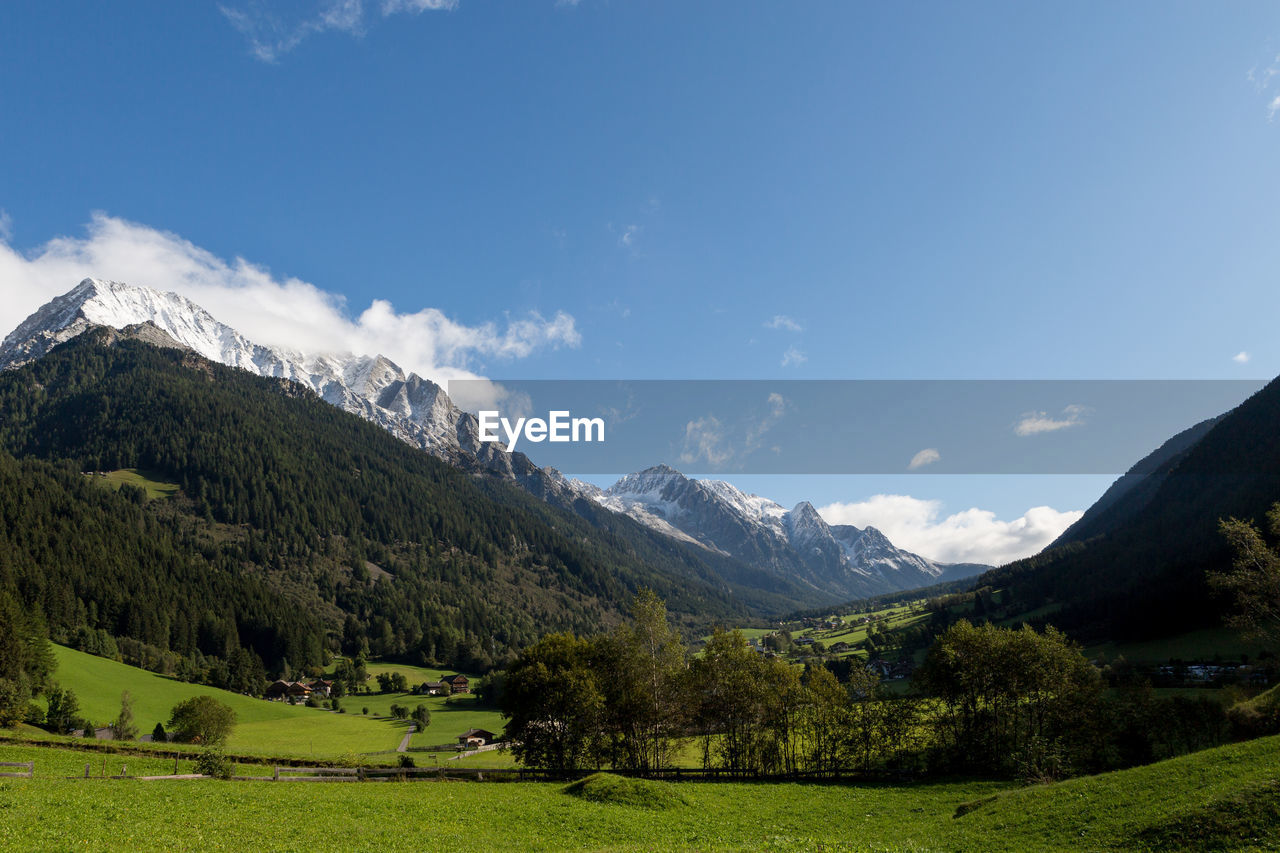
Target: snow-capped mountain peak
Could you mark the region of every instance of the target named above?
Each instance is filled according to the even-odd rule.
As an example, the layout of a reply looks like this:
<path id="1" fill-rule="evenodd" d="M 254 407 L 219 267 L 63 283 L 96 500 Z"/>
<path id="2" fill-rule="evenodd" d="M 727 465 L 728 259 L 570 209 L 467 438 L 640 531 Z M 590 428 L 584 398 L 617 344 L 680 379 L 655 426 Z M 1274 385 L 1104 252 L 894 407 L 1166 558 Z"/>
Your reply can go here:
<path id="1" fill-rule="evenodd" d="M 788 510 L 772 500 L 744 492 L 724 481 L 692 479 L 664 463 L 627 476 L 603 491 L 534 465 L 522 453 L 508 453 L 502 445 L 479 442 L 477 418 L 458 409 L 438 385 L 404 370 L 382 355 L 310 355 L 253 342 L 184 296 L 118 282 L 86 279 L 69 292 L 54 299 L 30 316 L 0 343 L 0 369 L 14 368 L 41 357 L 54 347 L 97 326 L 126 331 L 163 345 L 177 344 L 211 360 L 259 375 L 291 380 L 305 386 L 330 403 L 382 426 L 400 439 L 464 469 L 512 480 L 539 497 L 570 509 L 584 497 L 666 535 L 734 558 L 753 585 L 770 573 L 838 597 L 850 598 L 927 585 L 952 569 L 898 549 L 875 528 L 829 526 L 807 500 Z M 969 575 L 987 567 L 964 567 Z"/>
<path id="2" fill-rule="evenodd" d="M 724 481 L 691 479 L 668 465 L 659 465 L 624 477 L 609 488 L 591 495 L 599 503 L 661 531 L 693 540 L 707 547 L 837 595 L 854 597 L 930 585 L 946 574 L 961 576 L 950 567 L 897 548 L 875 527 L 829 526 L 810 502 L 802 501 L 789 511 L 772 500 L 744 492 Z M 958 570 L 971 575 L 985 567 L 971 566 Z"/>
<path id="3" fill-rule="evenodd" d="M 474 417 L 458 409 L 438 385 L 402 369 L 384 356 L 343 354 L 307 355 L 281 347 L 258 345 L 184 296 L 120 282 L 86 279 L 69 292 L 54 299 L 30 316 L 0 343 L 0 369 L 17 367 L 39 358 L 54 347 L 94 327 L 123 328 L 148 323 L 205 358 L 259 375 L 292 380 L 312 390 L 327 402 L 379 424 L 403 440 L 457 465 L 495 469 L 505 476 L 539 476 L 546 473 L 522 460 L 511 460 L 502 448 L 477 443 Z"/>

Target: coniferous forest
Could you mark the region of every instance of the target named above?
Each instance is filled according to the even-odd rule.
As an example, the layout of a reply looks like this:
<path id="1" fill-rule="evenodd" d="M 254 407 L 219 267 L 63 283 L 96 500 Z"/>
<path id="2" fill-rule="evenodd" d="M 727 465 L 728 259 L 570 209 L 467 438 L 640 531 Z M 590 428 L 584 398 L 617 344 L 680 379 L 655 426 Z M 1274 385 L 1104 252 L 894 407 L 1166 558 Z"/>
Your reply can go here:
<path id="1" fill-rule="evenodd" d="M 162 349 L 96 332 L 69 342 L 39 361 L 0 377 L 0 592 L 45 621 L 54 640 L 165 672 L 242 691 L 259 690 L 265 676 L 321 664 L 329 653 L 344 652 L 484 670 L 551 630 L 588 632 L 616 622 L 636 589 L 649 586 L 665 598 L 678 622 L 702 624 L 747 615 L 768 596 L 733 590 L 696 551 L 620 519 L 605 531 L 505 484 L 462 473 L 286 381 L 259 378 L 179 350 Z M 132 467 L 180 488 L 173 497 L 148 499 L 142 488 L 110 490 L 95 473 Z"/>

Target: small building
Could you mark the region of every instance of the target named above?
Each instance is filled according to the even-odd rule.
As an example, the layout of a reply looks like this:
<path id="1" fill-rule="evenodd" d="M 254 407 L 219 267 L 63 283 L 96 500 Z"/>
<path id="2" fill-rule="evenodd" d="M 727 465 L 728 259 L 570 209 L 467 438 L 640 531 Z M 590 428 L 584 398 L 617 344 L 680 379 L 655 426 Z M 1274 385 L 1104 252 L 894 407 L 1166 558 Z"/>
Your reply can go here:
<path id="1" fill-rule="evenodd" d="M 456 674 L 443 677 L 441 681 L 448 684 L 453 694 L 469 693 L 469 681 L 465 675 Z"/>
<path id="2" fill-rule="evenodd" d="M 318 680 L 310 685 L 301 681 L 277 680 L 269 685 L 263 695 L 266 700 L 282 700 L 290 698 L 297 699 L 305 699 L 315 692 L 315 684 L 324 685 L 322 695 L 328 696 L 333 682 L 323 682 Z"/>
<path id="3" fill-rule="evenodd" d="M 281 680 L 276 680 L 269 685 L 264 693 L 264 698 L 270 700 L 277 700 L 285 698 L 288 694 L 288 690 L 292 682 Z"/>
<path id="4" fill-rule="evenodd" d="M 334 682 L 317 678 L 308 685 L 312 694 L 323 696 L 327 698 L 331 696 L 333 686 Z"/>
<path id="5" fill-rule="evenodd" d="M 488 730 L 472 728 L 458 736 L 458 741 L 459 747 L 468 748 L 483 746 L 492 743 L 496 740 L 496 735 Z"/>
<path id="6" fill-rule="evenodd" d="M 429 681 L 423 683 L 423 688 L 427 695 L 437 696 L 442 695 L 446 688 L 450 686 L 443 681 Z"/>

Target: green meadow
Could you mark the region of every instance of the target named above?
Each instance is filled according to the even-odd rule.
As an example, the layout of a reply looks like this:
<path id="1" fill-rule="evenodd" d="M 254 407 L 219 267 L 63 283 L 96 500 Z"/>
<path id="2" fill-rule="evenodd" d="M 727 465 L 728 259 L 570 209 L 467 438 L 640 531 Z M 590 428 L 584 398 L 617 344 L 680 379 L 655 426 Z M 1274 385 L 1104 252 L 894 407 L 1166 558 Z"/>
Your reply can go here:
<path id="1" fill-rule="evenodd" d="M 119 714 L 122 690 L 132 695 L 135 720 L 142 734 L 150 733 L 157 722 L 166 723 L 174 705 L 195 695 L 212 695 L 235 710 L 238 722 L 227 745 L 228 751 L 239 754 L 323 759 L 350 753 L 369 753 L 395 750 L 408 728 L 405 722 L 364 716 L 349 709 L 345 714 L 279 702 L 270 702 L 205 686 L 185 683 L 107 659 L 54 645 L 58 665 L 54 677 L 59 684 L 75 692 L 82 714 L 98 725 L 108 725 Z"/>
<path id="2" fill-rule="evenodd" d="M 605 776 L 588 784 L 419 782 L 362 784 L 66 779 L 83 773 L 84 755 L 71 750 L 0 745 L 0 761 L 36 761 L 36 778 L 0 780 L 0 850 L 278 850 L 327 849 L 395 851 L 442 847 L 459 850 L 667 850 L 887 851 L 1268 850 L 1280 844 L 1275 832 L 1280 806 L 1280 736 L 1201 752 L 1141 768 L 1032 787 L 977 781 L 895 785 L 636 783 Z M 172 761 L 129 758 L 130 773 L 171 772 Z"/>
<path id="3" fill-rule="evenodd" d="M 504 727 L 504 721 L 497 709 L 480 707 L 475 693 L 461 694 L 449 697 L 420 695 L 409 693 L 371 693 L 348 696 L 340 700 L 347 712 L 360 714 L 366 707 L 371 714 L 390 716 L 393 703 L 413 709 L 420 704 L 425 705 L 432 715 L 427 730 L 413 734 L 410 744 L 410 749 L 455 744 L 459 735 L 471 728 L 485 729 L 500 735 Z M 457 673 L 457 670 L 442 670 L 395 664 L 373 662 L 367 665 L 371 687 L 375 688 L 377 674 L 399 672 L 405 676 L 411 689 L 424 682 L 437 681 L 444 675 Z M 477 676 L 467 674 L 473 686 L 477 683 Z"/>
<path id="4" fill-rule="evenodd" d="M 107 472 L 86 474 L 96 482 L 118 491 L 125 484 L 143 489 L 149 499 L 172 497 L 180 491 L 180 485 L 166 482 L 158 478 L 164 475 L 156 475 L 130 468 Z"/>

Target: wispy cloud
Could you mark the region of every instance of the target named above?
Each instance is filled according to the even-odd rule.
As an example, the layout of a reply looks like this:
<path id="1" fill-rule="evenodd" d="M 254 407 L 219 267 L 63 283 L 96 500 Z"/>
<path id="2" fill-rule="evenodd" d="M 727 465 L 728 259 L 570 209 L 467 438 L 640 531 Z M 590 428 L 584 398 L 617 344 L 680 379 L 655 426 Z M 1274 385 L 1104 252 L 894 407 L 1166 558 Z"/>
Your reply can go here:
<path id="1" fill-rule="evenodd" d="M 538 350 L 580 346 L 581 340 L 574 317 L 560 310 L 549 318 L 535 313 L 472 326 L 457 322 L 434 307 L 401 313 L 387 300 L 375 300 L 352 320 L 344 297 L 293 277 L 280 278 L 242 258 L 227 261 L 175 234 L 95 212 L 84 237 L 58 237 L 24 255 L 0 239 L 0 275 L 5 297 L 0 303 L 0 327 L 5 333 L 50 299 L 69 290 L 86 277 L 116 280 L 183 294 L 254 341 L 309 353 L 344 352 L 384 355 L 404 367 L 436 382 L 475 377 L 486 359 L 509 360 L 524 358 Z"/>
<path id="2" fill-rule="evenodd" d="M 789 403 L 780 393 L 774 392 L 767 396 L 762 410 L 758 408 L 728 422 L 717 416 L 709 414 L 686 423 L 680 454 L 680 461 L 685 464 L 705 463 L 712 468 L 724 468 L 736 461 L 740 467 L 748 457 L 766 446 L 766 437 L 786 415 Z"/>
<path id="3" fill-rule="evenodd" d="M 1070 428 L 1083 424 L 1085 416 L 1089 411 L 1087 407 L 1073 404 L 1064 408 L 1060 416 L 1051 416 L 1044 411 L 1024 413 L 1014 427 L 1014 432 L 1019 436 L 1028 436 Z"/>
<path id="4" fill-rule="evenodd" d="M 912 458 L 908 466 L 908 470 L 915 470 L 937 462 L 941 459 L 940 452 L 935 448 L 925 448 L 916 453 Z"/>
<path id="5" fill-rule="evenodd" d="M 781 367 L 786 367 L 799 366 L 808 360 L 806 355 L 794 346 L 790 346 L 783 354 L 781 361 Z"/>
<path id="6" fill-rule="evenodd" d="M 630 249 L 634 249 L 637 241 L 643 230 L 641 226 L 634 224 L 630 224 L 624 228 L 618 240 L 618 245 Z"/>
<path id="7" fill-rule="evenodd" d="M 718 468 L 732 460 L 735 451 L 729 446 L 727 431 L 721 421 L 713 416 L 708 416 L 687 422 L 680 459 L 683 464 L 694 464 L 704 461 L 713 468 Z"/>
<path id="8" fill-rule="evenodd" d="M 272 0 L 254 0 L 247 6 L 219 5 L 220 12 L 249 42 L 251 53 L 261 61 L 272 63 L 297 47 L 309 37 L 328 32 L 339 32 L 358 37 L 363 35 L 372 22 L 398 13 L 419 14 L 426 11 L 453 10 L 459 0 L 382 0 L 375 12 L 369 11 L 363 0 L 315 0 L 311 2 L 289 3 Z"/>
<path id="9" fill-rule="evenodd" d="M 1241 351 L 1232 357 L 1233 361 L 1240 364 L 1247 364 L 1251 359 L 1250 354 L 1246 351 Z"/>
<path id="10" fill-rule="evenodd" d="M 803 326 L 791 317 L 784 315 L 776 315 L 771 319 L 763 324 L 765 328 L 777 330 L 783 330 L 793 332 L 799 332 L 803 331 Z"/>
<path id="11" fill-rule="evenodd" d="M 1274 121 L 1280 110 L 1280 95 L 1273 94 L 1276 81 L 1280 74 L 1280 55 L 1275 55 L 1267 61 L 1260 63 L 1249 70 L 1246 77 L 1258 93 L 1269 98 L 1267 109 L 1268 121 Z"/>
<path id="12" fill-rule="evenodd" d="M 1069 526 L 1084 514 L 1080 511 L 1059 511 L 1047 506 L 1031 508 L 1018 518 L 1006 521 L 998 519 L 993 512 L 974 507 L 942 518 L 942 503 L 908 496 L 879 494 L 861 502 L 834 503 L 817 510 L 829 524 L 850 524 L 860 527 L 872 526 L 880 530 L 897 546 L 941 562 L 975 562 L 999 565 L 1037 553 L 1053 541 Z"/>

